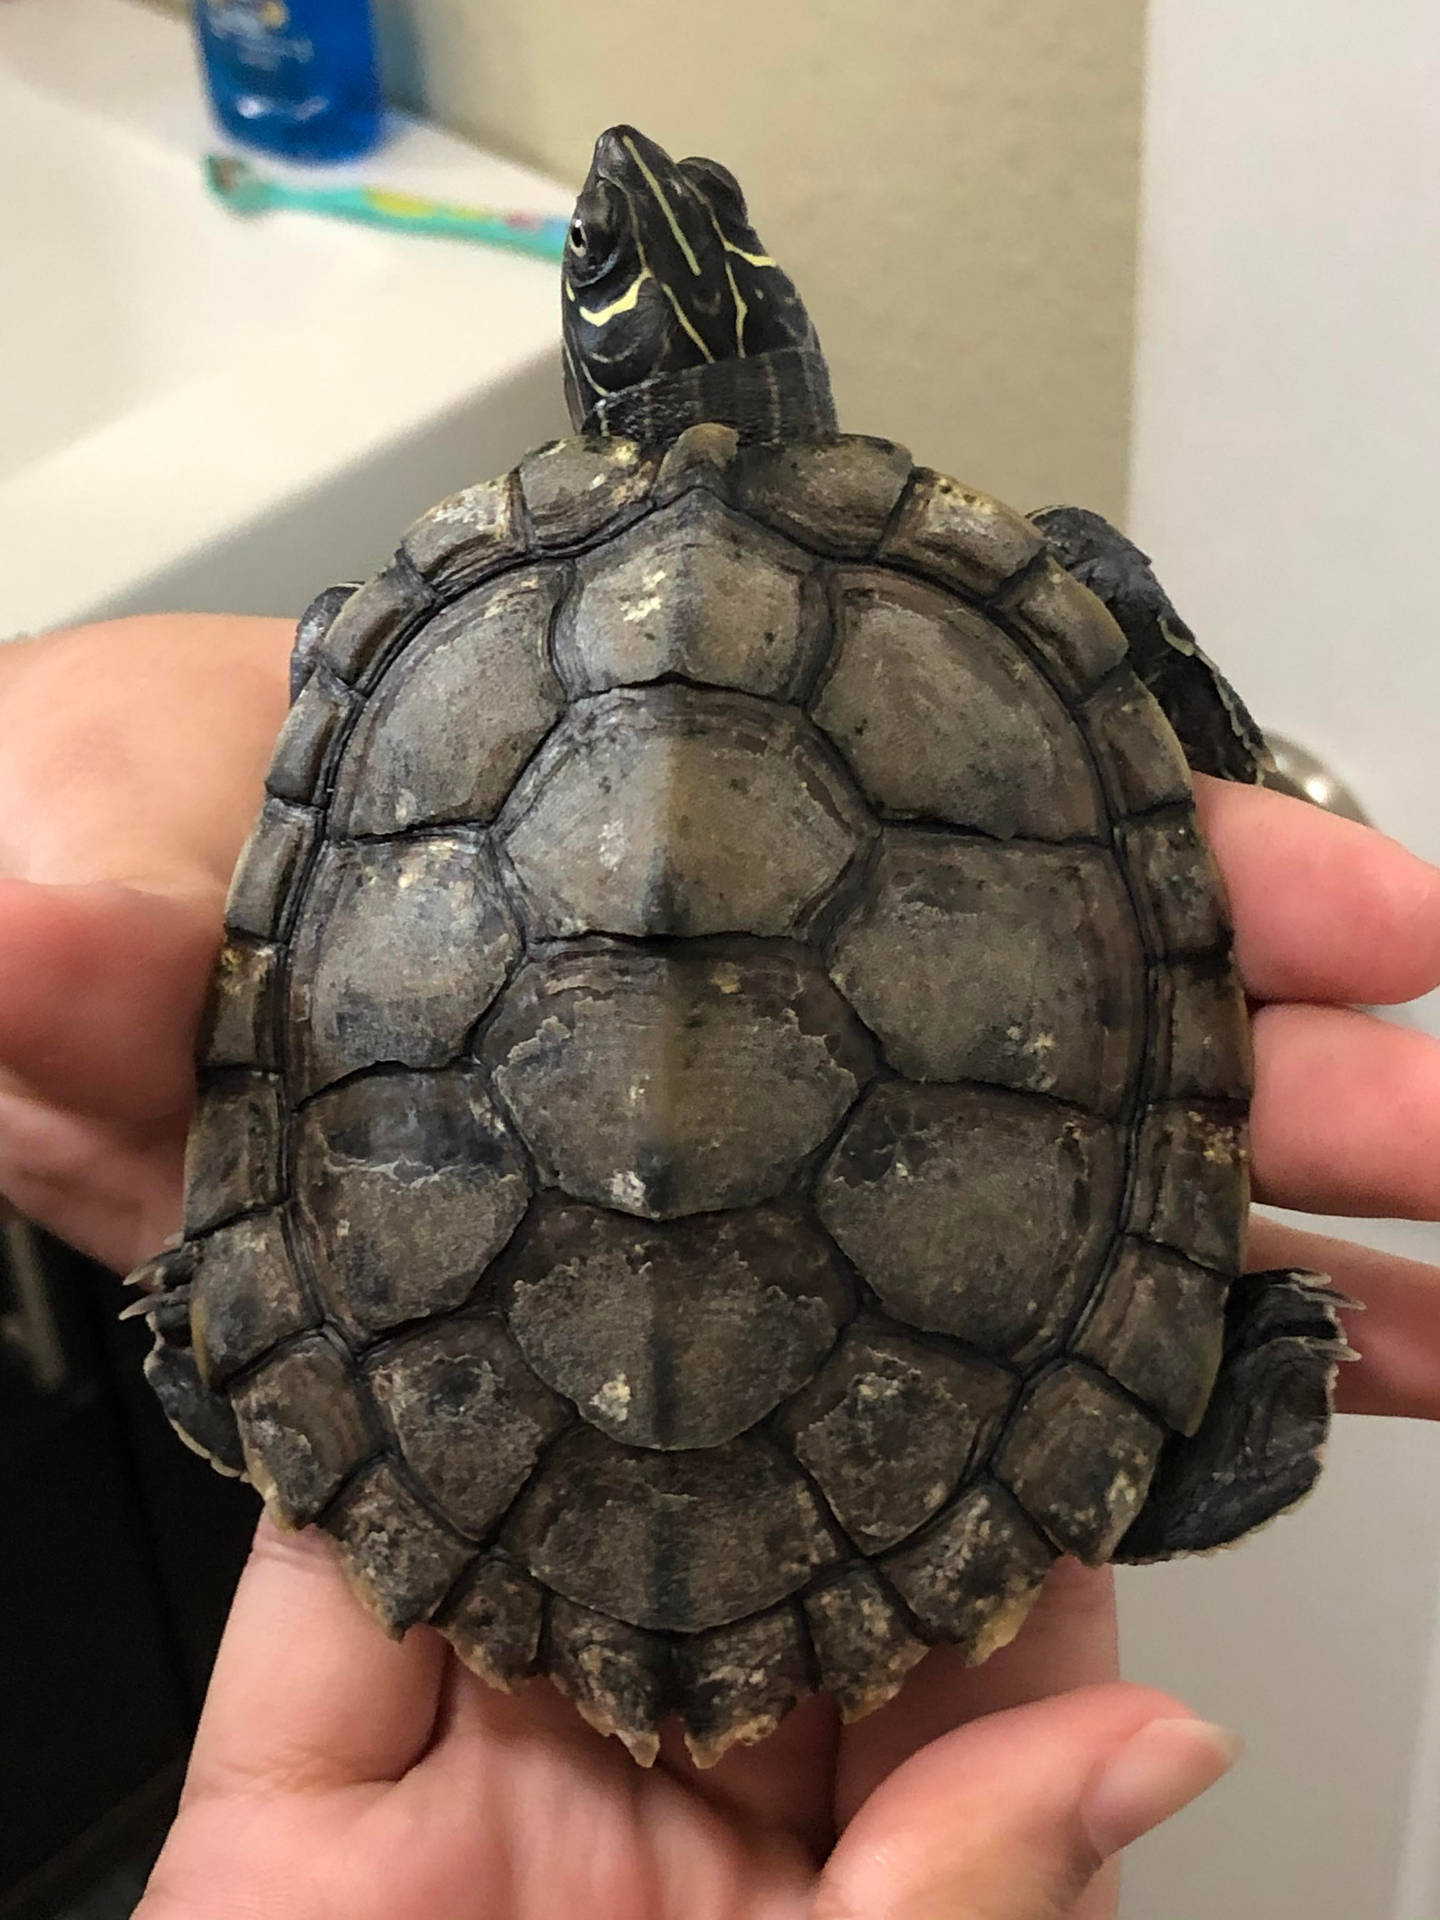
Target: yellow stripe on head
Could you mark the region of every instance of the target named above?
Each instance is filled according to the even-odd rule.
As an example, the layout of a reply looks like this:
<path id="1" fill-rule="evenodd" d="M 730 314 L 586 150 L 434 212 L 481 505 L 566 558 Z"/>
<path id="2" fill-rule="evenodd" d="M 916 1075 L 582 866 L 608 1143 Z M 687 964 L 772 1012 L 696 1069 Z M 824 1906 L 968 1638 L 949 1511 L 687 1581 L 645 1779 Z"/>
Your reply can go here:
<path id="1" fill-rule="evenodd" d="M 698 278 L 701 274 L 700 264 L 659 182 L 640 154 L 633 141 L 627 136 L 623 143 L 662 210 L 678 245 L 692 273 Z"/>
<path id="2" fill-rule="evenodd" d="M 737 357 L 746 357 L 744 342 L 744 325 L 749 309 L 740 291 L 731 265 L 727 258 L 724 263 L 726 277 L 733 301 L 735 316 L 735 333 Z M 707 203 L 706 208 L 708 218 L 725 253 L 739 252 L 727 241 L 713 210 Z"/>
<path id="3" fill-rule="evenodd" d="M 693 324 L 672 288 L 661 280 L 661 287 L 683 329 L 699 349 L 706 362 L 714 362 L 715 356 Z"/>
<path id="4" fill-rule="evenodd" d="M 579 307 L 582 318 L 594 325 L 603 325 L 617 314 L 634 310 L 637 304 L 641 287 L 646 280 L 653 277 L 648 266 L 644 266 L 625 292 L 603 309 L 593 309 L 583 306 Z"/>
<path id="5" fill-rule="evenodd" d="M 772 257 L 762 254 L 751 254 L 734 244 L 721 233 L 721 241 L 725 251 L 735 255 L 753 266 L 775 268 L 778 264 Z"/>

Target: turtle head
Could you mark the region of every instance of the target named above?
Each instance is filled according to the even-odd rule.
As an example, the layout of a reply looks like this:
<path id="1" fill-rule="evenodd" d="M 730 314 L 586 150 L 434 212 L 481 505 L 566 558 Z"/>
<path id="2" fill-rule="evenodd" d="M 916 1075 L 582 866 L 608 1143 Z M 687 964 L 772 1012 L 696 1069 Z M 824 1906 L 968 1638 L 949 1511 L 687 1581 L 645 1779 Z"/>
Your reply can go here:
<path id="1" fill-rule="evenodd" d="M 715 161 L 692 157 L 677 162 L 633 127 L 620 125 L 601 134 L 571 222 L 562 266 L 565 384 L 573 424 L 579 429 L 623 393 L 664 376 L 795 347 L 819 355 L 814 329 L 792 282 L 766 253 L 750 224 L 743 195 L 733 175 Z"/>

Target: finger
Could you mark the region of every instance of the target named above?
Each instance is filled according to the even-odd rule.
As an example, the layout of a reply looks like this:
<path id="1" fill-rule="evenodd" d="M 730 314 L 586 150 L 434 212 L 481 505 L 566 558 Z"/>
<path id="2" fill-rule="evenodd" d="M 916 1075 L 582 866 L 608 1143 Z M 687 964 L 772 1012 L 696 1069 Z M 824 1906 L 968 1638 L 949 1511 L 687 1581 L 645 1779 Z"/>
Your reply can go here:
<path id="1" fill-rule="evenodd" d="M 1334 1214 L 1432 1219 L 1440 1216 L 1440 1043 L 1426 1033 L 1393 1025 L 1347 1008 L 1278 1005 L 1258 1009 L 1254 1023 L 1256 1090 L 1251 1116 L 1256 1200 L 1280 1206 Z"/>
<path id="2" fill-rule="evenodd" d="M 774 1732 L 755 1746 L 733 1746 L 714 1767 L 699 1769 L 691 1759 L 677 1726 L 663 1728 L 660 1763 L 698 1797 L 741 1820 L 746 1827 L 781 1829 L 802 1841 L 817 1864 L 828 1855 L 835 1837 L 832 1789 L 840 1731 L 837 1709 L 828 1697 L 816 1695 L 802 1702 Z"/>
<path id="3" fill-rule="evenodd" d="M 47 882 L 121 881 L 162 891 L 196 873 L 223 889 L 262 798 L 263 775 L 286 710 L 292 621 L 250 617 L 185 614 L 133 617 L 52 635 L 5 650 L 0 672 L 0 871 Z"/>
<path id="4" fill-rule="evenodd" d="M 1117 1683 L 1078 1691 L 988 1717 L 931 1743 L 882 1784 L 852 1820 L 820 1879 L 812 1920 L 1043 1920 L 1072 1913 L 1104 1861 L 1214 1784 L 1239 1753 L 1234 1738 L 1199 1721 L 1162 1693 Z"/>
<path id="5" fill-rule="evenodd" d="M 1119 1677 L 1114 1581 L 1109 1569 L 1089 1569 L 1068 1558 L 1056 1564 L 1017 1638 L 978 1667 L 969 1667 L 956 1647 L 937 1647 L 925 1658 L 893 1701 L 843 1731 L 836 1771 L 836 1824 L 842 1829 L 888 1774 L 934 1740 L 979 1717 L 1065 1691 Z"/>
<path id="6" fill-rule="evenodd" d="M 22 1215 L 102 1263 L 124 1273 L 154 1254 L 179 1224 L 184 1145 L 184 1116 L 133 1127 L 68 1114 L 0 1083 L 0 1191 Z"/>
<path id="7" fill-rule="evenodd" d="M 1196 802 L 1202 829 L 1224 875 L 1236 928 L 1237 957 L 1248 990 L 1255 998 L 1390 1004 L 1411 999 L 1440 985 L 1440 872 L 1384 835 L 1284 794 L 1196 775 Z"/>
<path id="8" fill-rule="evenodd" d="M 1336 1405 L 1343 1412 L 1440 1420 L 1440 1268 L 1325 1236 L 1307 1233 L 1257 1215 L 1251 1221 L 1246 1265 L 1253 1270 L 1294 1267 L 1327 1275 L 1339 1292 L 1363 1304 L 1364 1313 L 1343 1314 L 1348 1341 L 1362 1357 L 1338 1370 Z"/>
<path id="9" fill-rule="evenodd" d="M 215 889 L 175 899 L 107 883 L 63 887 L 0 879 L 0 1063 L 31 1091 L 63 1107 L 104 1117 L 146 1121 L 189 1108 L 193 1083 L 193 1038 L 220 933 L 222 898 Z"/>
<path id="10" fill-rule="evenodd" d="M 446 1648 L 430 1630 L 414 1630 L 398 1643 L 390 1641 L 349 1590 L 330 1541 L 313 1529 L 287 1536 L 262 1520 L 231 1611 L 197 1734 L 186 1789 L 187 1798 L 256 1787 L 304 1791 L 396 1780 L 412 1766 L 428 1743 L 436 1714 Z"/>

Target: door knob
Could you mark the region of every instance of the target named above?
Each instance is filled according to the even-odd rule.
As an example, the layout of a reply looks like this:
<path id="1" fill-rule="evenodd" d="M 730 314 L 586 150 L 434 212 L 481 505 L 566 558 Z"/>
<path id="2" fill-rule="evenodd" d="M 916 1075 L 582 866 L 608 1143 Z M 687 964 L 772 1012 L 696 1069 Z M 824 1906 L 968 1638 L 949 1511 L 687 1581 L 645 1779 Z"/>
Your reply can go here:
<path id="1" fill-rule="evenodd" d="M 1265 784 L 1364 825 L 1372 824 L 1367 812 L 1352 788 L 1324 761 L 1308 749 L 1284 735 L 1267 731 L 1265 737 L 1274 757 L 1276 772 L 1267 777 Z"/>

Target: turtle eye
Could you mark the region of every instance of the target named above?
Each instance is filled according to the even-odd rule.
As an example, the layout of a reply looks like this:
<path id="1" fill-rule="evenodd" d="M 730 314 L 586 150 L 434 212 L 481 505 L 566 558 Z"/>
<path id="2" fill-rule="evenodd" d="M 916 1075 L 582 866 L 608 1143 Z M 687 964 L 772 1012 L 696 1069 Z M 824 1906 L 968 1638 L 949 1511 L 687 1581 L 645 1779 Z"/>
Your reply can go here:
<path id="1" fill-rule="evenodd" d="M 620 224 L 614 194 L 603 180 L 588 191 L 575 209 L 569 228 L 567 249 L 569 274 L 578 284 L 587 284 L 600 276 L 614 255 Z"/>

